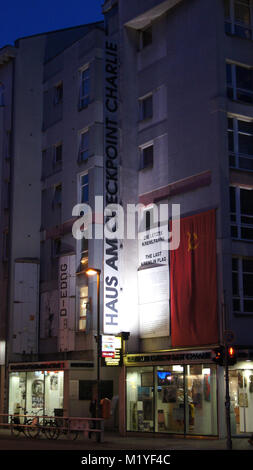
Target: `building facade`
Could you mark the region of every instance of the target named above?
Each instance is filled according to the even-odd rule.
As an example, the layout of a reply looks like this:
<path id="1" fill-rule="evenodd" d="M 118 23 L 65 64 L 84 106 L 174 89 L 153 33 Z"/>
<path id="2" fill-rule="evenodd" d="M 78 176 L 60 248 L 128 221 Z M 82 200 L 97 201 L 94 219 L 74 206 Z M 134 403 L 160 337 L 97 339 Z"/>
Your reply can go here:
<path id="1" fill-rule="evenodd" d="M 22 39 L 13 47 L 1 50 L 0 81 L 0 117 L 3 136 L 12 135 L 10 176 L 11 202 L 9 219 L 1 218 L 1 236 L 10 231 L 8 258 L 1 263 L 1 276 L 6 305 L 1 311 L 2 345 L 6 340 L 5 359 L 0 350 L 2 404 L 6 403 L 11 414 L 18 404 L 26 410 L 52 414 L 55 409 L 63 409 L 66 416 L 87 416 L 90 399 L 94 396 L 97 376 L 97 346 L 95 337 L 98 333 L 96 312 L 100 312 L 100 330 L 105 341 L 102 351 L 111 367 L 101 358 L 101 394 L 112 399 L 113 409 L 109 425 L 117 427 L 116 406 L 118 401 L 119 432 L 142 432 L 224 437 L 226 433 L 224 368 L 212 359 L 226 341 L 236 349 L 237 362 L 229 368 L 231 432 L 233 436 L 245 436 L 253 431 L 253 351 L 252 330 L 253 312 L 252 269 L 253 165 L 253 89 L 252 36 L 253 6 L 251 0 L 143 0 L 139 1 L 107 0 L 103 4 L 104 22 Z M 5 149 L 2 145 L 1 190 L 1 210 L 4 214 Z M 101 271 L 99 296 L 95 278 L 88 280 L 85 271 L 88 266 Z M 114 356 L 114 337 L 122 337 L 123 363 Z M 120 233 L 114 219 L 118 204 L 123 210 L 124 234 Z M 92 237 L 86 237 L 86 205 L 92 208 Z M 81 236 L 74 237 L 73 226 Z"/>
<path id="2" fill-rule="evenodd" d="M 123 240 L 120 254 L 121 280 L 120 314 L 125 330 L 130 332 L 124 363 L 121 394 L 123 398 L 120 427 L 122 431 L 139 431 L 222 436 L 226 434 L 224 368 L 212 362 L 213 353 L 227 337 L 238 353 L 236 365 L 230 367 L 231 427 L 232 435 L 244 435 L 253 431 L 252 414 L 252 214 L 253 207 L 252 192 L 252 1 L 186 1 L 177 0 L 128 2 L 107 0 L 104 5 L 107 40 L 117 46 L 119 55 L 120 123 L 121 142 L 120 155 L 120 197 L 124 204 L 142 204 L 145 230 L 141 224 L 138 229 L 142 236 L 139 240 Z M 180 204 L 181 224 L 180 248 L 164 252 L 161 243 L 164 238 L 164 225 L 156 223 L 155 214 L 165 204 L 169 204 L 171 221 L 173 204 Z"/>
<path id="3" fill-rule="evenodd" d="M 4 82 L 12 91 L 12 81 L 14 98 L 9 107 L 12 122 L 6 118 L 4 133 L 12 129 L 13 159 L 10 180 L 12 197 L 10 215 L 11 232 L 9 258 L 8 300 L 2 307 L 3 322 L 8 317 L 8 324 L 1 337 L 7 338 L 6 358 L 1 368 L 6 369 L 6 382 L 1 397 L 3 404 L 10 414 L 21 408 L 29 413 L 53 415 L 55 409 L 62 409 L 66 416 L 88 416 L 90 401 L 96 393 L 97 369 L 96 355 L 97 307 L 97 287 L 95 279 L 88 280 L 84 270 L 90 266 L 102 270 L 103 240 L 75 238 L 72 233 L 74 225 L 80 219 L 85 204 L 90 205 L 94 214 L 95 196 L 103 196 L 103 57 L 104 35 L 103 22 L 92 24 L 20 39 L 15 44 L 8 81 L 4 78 L 5 64 L 1 68 Z M 114 398 L 112 418 L 108 425 L 114 427 L 116 422 L 118 386 L 117 369 L 103 367 L 101 371 L 101 397 Z M 79 227 L 82 236 L 85 227 L 83 223 Z M 93 231 L 97 223 L 95 218 L 92 222 Z M 7 228 L 3 225 L 1 234 Z"/>

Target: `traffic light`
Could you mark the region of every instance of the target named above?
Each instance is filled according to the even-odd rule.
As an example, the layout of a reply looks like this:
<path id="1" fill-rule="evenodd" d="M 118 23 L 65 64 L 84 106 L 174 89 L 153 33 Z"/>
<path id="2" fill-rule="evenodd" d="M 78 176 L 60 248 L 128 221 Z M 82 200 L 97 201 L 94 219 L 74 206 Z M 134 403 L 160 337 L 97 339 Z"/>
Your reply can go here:
<path id="1" fill-rule="evenodd" d="M 237 360 L 237 356 L 235 348 L 231 346 L 229 346 L 228 349 L 228 355 L 227 353 L 228 361 L 228 365 L 233 365 L 235 364 Z"/>
<path id="2" fill-rule="evenodd" d="M 224 361 L 225 357 L 224 350 L 221 346 L 219 349 L 213 351 L 212 356 L 212 361 L 221 366 L 224 365 Z"/>

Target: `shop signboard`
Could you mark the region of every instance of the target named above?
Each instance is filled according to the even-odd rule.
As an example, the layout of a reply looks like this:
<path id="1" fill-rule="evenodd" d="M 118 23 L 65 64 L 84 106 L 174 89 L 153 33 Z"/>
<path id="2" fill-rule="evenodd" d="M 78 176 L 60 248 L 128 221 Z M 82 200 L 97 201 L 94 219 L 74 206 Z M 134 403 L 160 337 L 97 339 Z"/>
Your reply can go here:
<path id="1" fill-rule="evenodd" d="M 102 365 L 107 366 L 120 366 L 122 363 L 122 341 L 121 337 L 104 335 L 102 337 Z"/>
<path id="2" fill-rule="evenodd" d="M 59 282 L 59 324 L 58 347 L 58 351 L 69 351 L 74 350 L 75 328 L 75 255 L 60 257 L 59 264 L 59 274 L 58 278 Z"/>
<path id="3" fill-rule="evenodd" d="M 105 41 L 104 54 L 104 132 L 104 209 L 106 209 L 104 217 L 104 226 L 105 230 L 104 239 L 104 301 L 103 330 L 104 334 L 114 335 L 120 332 L 119 286 L 119 240 L 116 232 L 113 228 L 115 217 L 115 213 L 112 206 L 120 204 L 119 191 L 119 138 L 118 129 L 119 129 L 118 116 L 118 45 L 116 41 L 107 36 Z"/>

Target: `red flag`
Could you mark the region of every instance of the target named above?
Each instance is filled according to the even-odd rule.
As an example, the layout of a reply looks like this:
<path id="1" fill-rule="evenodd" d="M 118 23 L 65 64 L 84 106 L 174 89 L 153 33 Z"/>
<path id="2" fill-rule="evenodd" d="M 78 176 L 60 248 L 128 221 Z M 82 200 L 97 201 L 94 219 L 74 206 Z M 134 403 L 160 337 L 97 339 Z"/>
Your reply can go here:
<path id="1" fill-rule="evenodd" d="M 192 216 L 181 219 L 180 224 L 180 244 L 177 250 L 170 251 L 170 272 L 171 294 L 171 326 L 172 346 L 198 346 L 215 344 L 218 340 L 217 293 L 216 262 L 216 238 L 215 209 Z"/>

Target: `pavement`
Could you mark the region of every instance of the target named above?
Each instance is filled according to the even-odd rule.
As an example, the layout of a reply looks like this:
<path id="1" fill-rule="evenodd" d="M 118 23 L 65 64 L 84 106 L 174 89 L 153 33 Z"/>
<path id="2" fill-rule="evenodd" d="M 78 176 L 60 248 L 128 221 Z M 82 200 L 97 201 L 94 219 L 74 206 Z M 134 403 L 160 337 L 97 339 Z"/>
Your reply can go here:
<path id="1" fill-rule="evenodd" d="M 10 430 L 6 429 L 0 429 L 0 450 L 45 450 L 96 451 L 96 450 L 103 451 L 118 450 L 122 451 L 129 450 L 141 450 L 145 451 L 158 450 L 165 451 L 169 450 L 173 451 L 190 450 L 197 451 L 201 450 L 212 451 L 226 451 L 226 439 L 190 438 L 177 438 L 167 435 L 147 435 L 127 434 L 127 436 L 121 436 L 117 433 L 105 432 L 104 438 L 104 442 L 100 443 L 97 442 L 94 434 L 91 439 L 84 438 L 82 432 L 76 441 L 69 440 L 67 436 L 63 436 L 56 440 L 48 440 L 42 435 L 35 439 L 28 439 L 21 434 L 18 438 L 11 435 Z M 248 438 L 234 438 L 232 441 L 232 449 L 238 451 L 253 451 L 253 446 L 249 444 Z"/>

